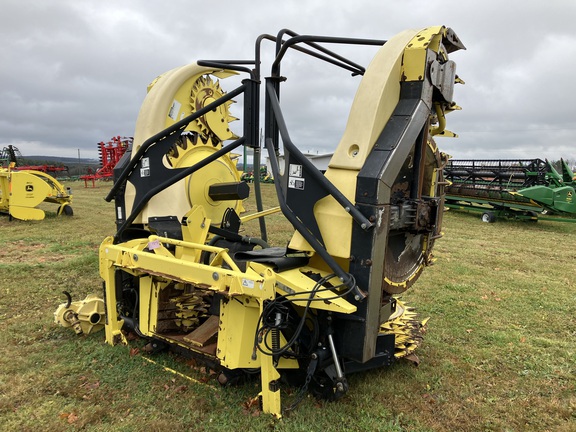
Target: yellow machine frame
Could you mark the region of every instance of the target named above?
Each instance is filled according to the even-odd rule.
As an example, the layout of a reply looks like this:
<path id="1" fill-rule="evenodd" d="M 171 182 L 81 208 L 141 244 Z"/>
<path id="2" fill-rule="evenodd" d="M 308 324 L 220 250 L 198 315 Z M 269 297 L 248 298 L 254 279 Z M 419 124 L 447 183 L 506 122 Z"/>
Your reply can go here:
<path id="1" fill-rule="evenodd" d="M 281 210 L 297 230 L 281 256 L 293 265 L 280 268 L 274 260 L 277 251 L 266 243 L 238 234 L 242 222 L 263 217 L 279 210 L 258 208 L 255 214 L 239 218 L 246 194 L 229 152 L 241 145 L 251 146 L 259 165 L 258 109 L 259 57 L 253 70 L 243 66 L 251 62 L 201 62 L 167 72 L 152 83 L 137 122 L 134 147 L 117 166 L 114 186 L 107 199 L 115 199 L 118 233 L 105 239 L 99 250 L 100 275 L 104 282 L 107 344 L 128 344 L 126 330 L 229 370 L 260 370 L 262 409 L 280 418 L 282 412 L 279 382 L 282 370 L 305 370 L 305 390 L 315 373 L 320 370 L 320 386 L 329 381 L 328 395 L 337 399 L 349 389 L 343 373 L 387 365 L 395 359 L 412 353 L 422 337 L 414 313 L 393 296 L 412 285 L 424 267 L 432 261 L 431 249 L 435 239 L 440 237 L 443 190 L 442 167 L 447 157 L 439 152 L 431 136 L 446 136 L 444 115 L 457 107 L 452 100 L 452 86 L 459 81 L 448 53 L 464 47 L 449 28 L 441 26 L 403 32 L 388 41 L 346 40 L 340 43 L 364 43 L 382 46 L 367 70 L 325 50 L 314 55 L 363 75 L 344 134 L 324 176 L 316 174 L 294 151 L 284 174 L 272 164 Z M 332 38 L 301 36 L 284 29 L 274 38 L 263 34 L 256 45 L 268 38 L 276 42 L 277 58 L 272 68 L 274 77 L 267 82 L 267 115 L 278 122 L 267 132 L 266 145 L 270 155 L 277 150 L 278 130 L 287 149 L 290 142 L 278 105 L 279 61 L 292 44 L 310 41 L 310 47 L 298 49 L 307 54 L 319 42 L 339 42 Z M 244 92 L 244 136 L 240 138 L 229 130 L 231 98 Z M 225 78 L 238 72 L 251 74 L 238 89 L 226 95 L 209 76 Z M 293 343 L 303 328 L 314 336 L 305 354 Z M 398 272 L 385 266 L 394 255 L 403 268 Z M 281 325 L 291 320 L 300 320 L 296 330 Z M 398 205 L 392 194 L 410 196 Z M 289 299 L 289 311 L 275 303 Z M 309 186 L 311 194 L 291 195 Z M 407 254 L 386 250 L 405 247 Z M 398 133 L 398 118 L 402 118 L 403 133 Z M 393 135 L 397 141 L 391 144 L 385 140 Z M 391 230 L 400 235 L 389 240 Z M 415 255 L 405 263 L 400 258 Z M 224 140 L 236 140 L 226 147 Z M 365 186 L 376 185 L 372 193 Z M 253 251 L 255 243 L 264 249 Z M 270 314 L 270 304 L 278 307 Z"/>
<path id="2" fill-rule="evenodd" d="M 113 244 L 113 237 L 108 237 L 100 247 L 100 274 L 106 285 L 107 322 L 106 329 L 106 340 L 111 346 L 119 343 L 128 344 L 122 330 L 124 323 L 116 311 L 116 286 L 115 271 L 120 268 L 139 278 L 141 282 L 140 315 L 147 318 L 140 322 L 139 330 L 144 336 L 164 338 L 156 332 L 157 312 L 157 299 L 160 291 L 173 281 L 221 293 L 234 301 L 225 302 L 220 313 L 216 355 L 222 365 L 230 369 L 243 368 L 261 368 L 262 398 L 264 411 L 281 415 L 280 392 L 270 390 L 271 384 L 279 379 L 278 369 L 298 368 L 298 362 L 282 358 L 277 364 L 272 357 L 253 352 L 254 342 L 254 332 L 265 300 L 271 300 L 277 295 L 291 291 L 303 294 L 301 303 L 305 302 L 314 285 L 310 280 L 302 276 L 302 272 L 312 269 L 304 268 L 278 274 L 269 266 L 252 262 L 246 271 L 241 271 L 225 249 L 206 245 L 207 228 L 210 222 L 201 206 L 195 206 L 184 218 L 186 229 L 183 233 L 187 241 L 182 241 L 154 236 L 117 245 Z M 343 299 L 334 299 L 318 303 L 322 309 L 342 313 L 353 313 L 357 308 Z M 178 344 L 189 350 L 196 349 L 205 356 L 211 354 L 179 339 L 167 338 L 168 342 Z M 210 263 L 206 265 L 199 262 L 200 252 L 215 254 Z M 319 299 L 332 297 L 325 293 L 318 293 Z M 167 250 L 168 244 L 176 247 L 173 253 Z M 322 275 L 327 276 L 329 272 L 323 271 Z"/>
<path id="3" fill-rule="evenodd" d="M 69 191 L 64 186 L 51 176 L 41 171 L 29 170 L 18 171 L 13 169 L 15 163 L 11 163 L 8 168 L 0 168 L 0 212 L 7 213 L 11 217 L 23 220 L 43 220 L 45 216 L 45 211 L 35 208 L 43 202 L 55 203 L 59 205 L 57 213 L 59 215 L 63 214 L 70 215 L 74 214 L 70 205 L 72 200 L 72 196 Z"/>

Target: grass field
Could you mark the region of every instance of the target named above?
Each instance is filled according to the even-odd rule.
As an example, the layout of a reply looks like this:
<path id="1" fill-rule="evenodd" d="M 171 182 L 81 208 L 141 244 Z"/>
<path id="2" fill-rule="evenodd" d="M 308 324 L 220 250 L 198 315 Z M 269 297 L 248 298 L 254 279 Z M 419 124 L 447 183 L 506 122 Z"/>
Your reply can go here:
<path id="1" fill-rule="evenodd" d="M 101 293 L 97 249 L 104 237 L 115 232 L 113 204 L 103 201 L 110 184 L 85 189 L 83 183 L 74 183 L 74 217 L 54 217 L 55 206 L 44 206 L 50 212 L 43 222 L 9 221 L 5 215 L 0 217 L 0 431 L 217 431 L 244 430 L 315 431 L 576 431 L 576 224 L 513 222 L 481 223 L 478 216 L 450 211 L 445 216 L 445 237 L 436 243 L 436 262 L 403 298 L 430 320 L 423 344 L 418 353 L 422 363 L 417 367 L 402 361 L 392 367 L 349 376 L 350 391 L 340 402 L 319 402 L 308 396 L 292 414 L 278 421 L 248 406 L 249 399 L 259 392 L 259 381 L 229 388 L 220 388 L 211 372 L 171 354 L 160 354 L 149 361 L 137 350 L 143 343 L 134 340 L 131 347 L 112 347 L 104 343 L 104 333 L 81 337 L 53 323 L 53 311 L 65 300 L 62 291 L 69 291 L 77 301 L 89 293 Z M 288 228 L 278 215 L 270 222 L 272 242 L 283 242 Z M 262 185 L 269 204 L 273 203 L 273 185 Z M 294 397 L 294 389 L 283 389 L 284 405 Z"/>

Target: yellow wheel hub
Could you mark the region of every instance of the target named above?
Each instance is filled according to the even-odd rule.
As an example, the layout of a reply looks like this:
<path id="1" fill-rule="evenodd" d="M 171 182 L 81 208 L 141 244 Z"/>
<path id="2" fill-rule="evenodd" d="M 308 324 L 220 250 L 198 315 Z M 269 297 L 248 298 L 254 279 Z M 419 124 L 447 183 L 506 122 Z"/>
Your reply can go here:
<path id="1" fill-rule="evenodd" d="M 236 168 L 236 160 L 226 156 L 220 158 L 186 178 L 185 183 L 185 195 L 189 205 L 202 205 L 208 217 L 215 223 L 219 222 L 227 208 L 231 207 L 239 214 L 244 211 L 241 201 L 213 201 L 208 194 L 210 186 L 214 184 L 240 181 L 240 173 Z M 171 164 L 175 168 L 189 167 L 201 161 L 210 156 L 219 149 L 213 145 L 211 140 L 205 143 L 198 139 L 194 145 L 194 134 L 185 140 L 187 146 L 177 145 L 177 151 L 172 151 L 172 155 L 168 158 Z"/>

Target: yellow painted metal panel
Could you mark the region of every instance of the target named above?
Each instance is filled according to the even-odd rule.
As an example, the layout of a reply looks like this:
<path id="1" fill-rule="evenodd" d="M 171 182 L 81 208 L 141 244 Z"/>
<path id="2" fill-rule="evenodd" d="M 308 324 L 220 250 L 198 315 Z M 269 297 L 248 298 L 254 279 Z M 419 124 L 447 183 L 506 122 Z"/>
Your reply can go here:
<path id="1" fill-rule="evenodd" d="M 136 153 L 139 147 L 149 138 L 194 112 L 199 108 L 191 105 L 191 95 L 197 82 L 205 75 L 213 73 L 223 78 L 236 74 L 232 71 L 220 71 L 193 63 L 173 69 L 159 76 L 150 84 L 148 93 L 140 110 L 135 129 L 132 156 Z M 180 219 L 190 208 L 192 204 L 196 204 L 200 201 L 204 204 L 209 203 L 218 207 L 218 217 L 212 215 L 214 219 L 220 219 L 225 208 L 221 209 L 224 204 L 214 202 L 203 196 L 209 185 L 216 182 L 239 181 L 241 175 L 236 171 L 235 164 L 228 158 L 221 158 L 214 166 L 219 166 L 221 171 L 219 177 L 209 174 L 214 167 L 195 174 L 196 179 L 204 179 L 209 183 L 204 187 L 199 187 L 196 182 L 194 189 L 189 188 L 190 179 L 183 179 L 153 197 L 134 222 L 147 222 L 149 216 L 175 216 Z M 186 160 L 179 161 L 178 166 L 189 166 L 219 149 L 220 143 L 215 148 L 211 145 L 203 146 L 198 143 L 198 148 L 203 147 L 200 152 L 194 148 Z M 126 186 L 125 199 L 125 209 L 128 214 L 131 212 L 136 193 L 133 185 L 129 181 Z M 217 95 L 209 93 L 215 89 L 216 85 L 208 85 L 206 89 L 208 99 L 203 100 L 204 105 L 211 102 L 210 98 Z M 186 129 L 198 131 L 203 128 L 193 121 Z M 241 201 L 232 205 L 238 212 L 243 211 Z M 206 120 L 210 126 L 217 124 L 221 127 L 220 122 L 214 122 L 213 116 Z M 227 139 L 235 136 L 231 133 L 226 135 L 224 131 L 215 131 Z"/>
<path id="2" fill-rule="evenodd" d="M 317 202 L 314 208 L 314 213 L 320 229 L 321 234 L 327 250 L 331 256 L 348 259 L 350 255 L 350 249 L 352 233 L 352 218 L 332 196 L 327 196 Z M 326 171 L 326 176 L 339 190 L 353 202 L 354 202 L 356 183 L 358 171 L 336 168 L 332 168 Z M 290 243 L 290 247 L 296 250 L 313 251 L 313 249 L 299 233 L 295 232 Z"/>
<path id="3" fill-rule="evenodd" d="M 45 217 L 45 212 L 40 209 L 10 205 L 9 212 L 11 216 L 17 219 L 24 220 L 43 220 Z"/>
<path id="4" fill-rule="evenodd" d="M 43 210 L 34 208 L 43 202 L 49 202 L 63 205 L 67 205 L 71 202 L 72 198 L 57 180 L 45 173 L 38 171 L 31 170 L 19 171 L 14 171 L 10 168 L 6 169 L 0 168 L 0 211 L 10 214 L 12 217 L 23 220 L 40 220 L 44 219 L 45 215 Z M 59 215 L 63 209 L 61 206 Z"/>
<path id="5" fill-rule="evenodd" d="M 354 99 L 344 134 L 330 162 L 328 171 L 333 168 L 360 170 L 399 100 L 402 59 L 405 47 L 416 34 L 417 30 L 407 30 L 391 38 L 377 53 L 366 70 Z"/>
<path id="6" fill-rule="evenodd" d="M 247 297 L 238 297 L 227 301 L 221 302 L 220 311 L 220 326 L 218 340 L 217 355 L 222 362 L 223 366 L 233 369 L 238 368 L 253 368 L 260 367 L 260 360 L 261 354 L 257 354 L 257 358 L 253 361 L 252 356 L 254 344 L 254 338 L 260 313 L 259 303 L 255 299 L 251 299 Z"/>
<path id="7" fill-rule="evenodd" d="M 313 290 L 316 282 L 302 273 L 306 272 L 319 273 L 324 277 L 329 273 L 308 267 L 302 267 L 300 268 L 284 271 L 276 275 L 277 289 L 280 294 L 295 293 L 302 293 L 291 298 L 294 304 L 301 306 L 305 306 L 310 294 Z M 354 313 L 357 309 L 356 307 L 343 298 L 332 298 L 337 295 L 330 291 L 315 293 L 315 300 L 310 307 L 325 310 L 348 314 Z M 341 282 L 335 277 L 331 284 L 336 285 Z"/>
<path id="8" fill-rule="evenodd" d="M 157 298 L 156 287 L 151 276 L 143 276 L 139 278 L 139 329 L 142 334 L 151 337 L 154 331 L 150 326 L 155 324 L 157 320 L 157 303 L 152 300 L 156 293 Z"/>
<path id="9" fill-rule="evenodd" d="M 423 29 L 417 33 L 407 46 L 404 54 L 403 65 L 403 79 L 406 81 L 422 81 L 425 77 L 427 66 L 427 51 L 429 49 L 435 52 L 439 52 L 443 35 L 445 34 L 445 27 L 441 26 L 436 26 Z"/>
<path id="10" fill-rule="evenodd" d="M 11 174 L 10 206 L 25 207 L 35 207 L 44 201 L 45 197 L 50 195 L 51 189 L 49 185 L 38 177 L 28 172 L 24 171 L 20 172 L 12 171 Z"/>

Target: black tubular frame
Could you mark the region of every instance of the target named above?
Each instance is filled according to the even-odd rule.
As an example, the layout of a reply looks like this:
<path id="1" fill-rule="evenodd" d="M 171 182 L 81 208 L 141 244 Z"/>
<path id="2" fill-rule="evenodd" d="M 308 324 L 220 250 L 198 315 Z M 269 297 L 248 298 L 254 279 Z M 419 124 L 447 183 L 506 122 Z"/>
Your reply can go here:
<path id="1" fill-rule="evenodd" d="M 226 95 L 194 113 L 184 118 L 146 140 L 139 148 L 136 153 L 132 156 L 130 165 L 126 167 L 116 179 L 114 184 L 105 199 L 108 203 L 114 198 L 120 187 L 124 185 L 128 178 L 137 167 L 141 160 L 147 152 L 150 147 L 178 132 L 182 132 L 189 123 L 223 104 L 225 102 L 244 92 L 246 86 L 242 85 L 236 89 L 226 94 Z"/>
<path id="2" fill-rule="evenodd" d="M 299 150 L 290 138 L 279 102 L 280 84 L 284 79 L 280 74 L 282 60 L 289 50 L 294 50 L 351 72 L 352 76 L 364 74 L 366 68 L 324 47 L 321 43 L 378 46 L 385 44 L 384 40 L 363 39 L 302 35 L 284 28 L 275 37 L 268 34 L 261 35 L 256 40 L 254 60 L 199 60 L 198 65 L 218 70 L 231 70 L 246 74 L 250 77 L 243 80 L 242 85 L 224 95 L 215 101 L 146 140 L 119 173 L 111 190 L 105 199 L 109 201 L 115 198 L 118 204 L 122 203 L 126 182 L 133 179 L 142 160 L 153 148 L 169 138 L 182 133 L 189 123 L 237 96 L 244 94 L 244 115 L 243 136 L 191 167 L 171 170 L 168 178 L 159 179 L 153 187 L 146 191 L 137 192 L 131 213 L 124 218 L 117 217 L 118 229 L 115 238 L 117 242 L 149 201 L 158 193 L 242 145 L 254 148 L 254 164 L 260 165 L 261 145 L 259 138 L 259 119 L 262 42 L 266 40 L 275 42 L 275 56 L 265 88 L 265 144 L 270 157 L 273 176 L 276 180 L 278 197 L 282 211 L 295 228 L 345 283 L 353 284 L 353 280 L 327 252 L 321 239 L 314 235 L 316 231 L 305 226 L 300 215 L 290 208 L 279 184 L 282 178 L 278 161 L 279 140 L 280 136 L 286 149 L 297 162 L 305 166 L 313 181 L 325 196 L 330 195 L 349 213 L 362 230 L 369 230 L 374 226 L 329 180 L 325 178 Z M 255 176 L 255 193 L 258 212 L 263 210 L 259 176 Z M 264 218 L 259 218 L 262 239 L 267 240 Z M 355 289 L 357 299 L 364 298 L 364 293 L 355 286 L 349 286 Z"/>

